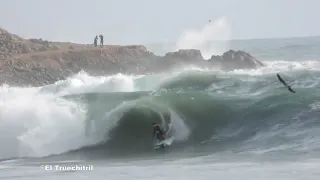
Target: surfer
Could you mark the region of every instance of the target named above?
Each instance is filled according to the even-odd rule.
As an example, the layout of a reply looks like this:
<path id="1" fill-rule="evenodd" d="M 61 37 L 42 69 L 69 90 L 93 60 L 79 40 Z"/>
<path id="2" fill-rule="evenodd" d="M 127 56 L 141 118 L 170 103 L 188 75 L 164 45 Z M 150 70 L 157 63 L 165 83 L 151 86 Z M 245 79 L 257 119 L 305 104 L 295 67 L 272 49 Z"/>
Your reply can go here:
<path id="1" fill-rule="evenodd" d="M 155 137 L 160 141 L 166 140 L 165 139 L 165 134 L 166 134 L 164 130 L 160 127 L 160 125 L 155 123 L 155 122 L 152 123 L 153 129 L 153 138 Z"/>
<path id="2" fill-rule="evenodd" d="M 292 88 L 288 85 L 287 84 L 283 79 L 282 79 L 278 73 L 277 72 L 277 76 L 280 82 L 286 87 L 287 87 L 290 92 L 295 93 L 294 89 L 293 91 Z"/>

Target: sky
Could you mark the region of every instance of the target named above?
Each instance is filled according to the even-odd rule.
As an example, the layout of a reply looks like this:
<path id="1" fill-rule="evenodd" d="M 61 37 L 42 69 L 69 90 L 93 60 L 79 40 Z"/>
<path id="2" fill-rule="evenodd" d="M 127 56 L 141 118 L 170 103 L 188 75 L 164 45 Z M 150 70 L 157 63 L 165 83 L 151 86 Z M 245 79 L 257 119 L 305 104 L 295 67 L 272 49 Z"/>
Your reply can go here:
<path id="1" fill-rule="evenodd" d="M 184 33 L 192 29 L 201 31 L 204 27 L 208 25 L 208 20 L 212 20 L 213 25 L 216 21 L 223 19 L 223 27 L 216 27 L 222 31 L 228 31 L 228 35 L 221 35 L 228 39 L 244 39 L 267 38 L 310 36 L 315 36 L 320 35 L 320 24 L 318 19 L 320 16 L 320 0 L 200 0 L 87 0 L 0 0 L 0 27 L 25 38 L 41 38 L 54 41 L 63 41 L 92 44 L 95 35 L 104 34 L 105 43 L 110 44 L 140 44 L 176 41 Z M 207 33 L 211 32 L 210 28 L 207 28 Z M 215 38 L 219 39 L 218 33 Z M 213 33 L 217 32 L 213 29 Z"/>

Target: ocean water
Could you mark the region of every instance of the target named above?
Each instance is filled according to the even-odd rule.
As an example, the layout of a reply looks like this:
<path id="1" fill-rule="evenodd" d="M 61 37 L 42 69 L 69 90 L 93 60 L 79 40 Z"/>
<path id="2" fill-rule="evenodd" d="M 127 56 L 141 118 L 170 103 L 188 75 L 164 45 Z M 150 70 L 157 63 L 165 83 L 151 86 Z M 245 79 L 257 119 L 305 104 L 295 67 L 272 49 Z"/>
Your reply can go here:
<path id="1" fill-rule="evenodd" d="M 85 72 L 81 72 L 64 80 L 42 87 L 13 87 L 6 85 L 0 86 L 0 160 L 0 179 L 159 179 L 237 179 L 241 180 L 298 179 L 319 179 L 320 155 L 320 37 L 302 38 L 229 41 L 221 52 L 228 49 L 245 50 L 264 63 L 266 67 L 253 70 L 237 70 L 226 72 L 215 69 L 200 69 L 196 67 L 182 67 L 173 71 L 150 75 L 139 75 L 117 74 L 110 76 L 93 77 Z M 161 150 L 153 151 L 152 128 L 150 123 L 155 121 L 162 124 L 173 139 L 171 147 Z M 147 46 L 150 50 L 160 54 L 165 53 L 170 44 Z M 291 93 L 277 80 L 276 73 L 280 74 L 292 87 L 297 93 Z M 209 52 L 210 48 L 201 51 Z"/>

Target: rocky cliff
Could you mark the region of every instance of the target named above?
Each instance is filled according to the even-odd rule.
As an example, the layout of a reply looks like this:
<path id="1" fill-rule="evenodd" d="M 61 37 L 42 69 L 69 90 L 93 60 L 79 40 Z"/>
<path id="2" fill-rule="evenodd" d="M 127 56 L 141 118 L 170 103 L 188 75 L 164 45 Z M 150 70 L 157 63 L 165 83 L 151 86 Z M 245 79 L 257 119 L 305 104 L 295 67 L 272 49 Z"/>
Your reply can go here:
<path id="1" fill-rule="evenodd" d="M 138 45 L 125 46 L 107 45 L 101 48 L 90 45 L 86 45 L 70 43 L 54 42 L 44 41 L 40 39 L 25 39 L 10 33 L 3 29 L 0 29 L 0 84 L 4 83 L 12 85 L 31 85 L 35 86 L 40 85 L 49 84 L 83 70 L 93 75 L 102 75 L 118 73 L 140 74 L 162 72 L 168 71 L 172 68 L 176 68 L 186 65 L 192 65 L 202 67 L 217 67 L 224 70 L 243 69 L 252 69 L 264 66 L 261 62 L 256 59 L 246 52 L 230 50 L 221 56 L 212 56 L 209 60 L 205 60 L 199 50 L 189 49 L 170 52 L 163 56 L 157 56 L 147 50 L 144 46 Z"/>

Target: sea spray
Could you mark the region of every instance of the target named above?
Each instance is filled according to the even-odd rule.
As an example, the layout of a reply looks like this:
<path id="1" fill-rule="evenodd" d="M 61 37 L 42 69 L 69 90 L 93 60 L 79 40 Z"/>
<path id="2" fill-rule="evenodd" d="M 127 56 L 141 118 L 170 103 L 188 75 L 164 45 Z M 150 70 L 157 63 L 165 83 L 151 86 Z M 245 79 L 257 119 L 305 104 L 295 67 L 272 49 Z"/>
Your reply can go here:
<path id="1" fill-rule="evenodd" d="M 202 54 L 205 59 L 209 59 L 213 55 L 220 55 L 224 52 L 228 50 L 228 41 L 230 37 L 231 33 L 231 29 L 226 17 L 222 17 L 212 22 L 207 23 L 203 28 L 199 29 L 189 29 L 183 32 L 176 43 L 176 50 L 183 49 L 196 49 L 200 50 Z"/>
<path id="2" fill-rule="evenodd" d="M 85 111 L 80 107 L 80 103 L 59 98 L 55 98 L 51 95 L 47 94 L 39 94 L 36 88 L 29 90 L 25 88 L 17 88 L 17 90 L 13 92 L 1 92 L 2 101 L 1 105 L 0 114 L 1 118 L 0 127 L 1 132 L 3 133 L 0 140 L 3 145 L 0 151 L 0 158 L 32 156 L 44 156 L 52 154 L 65 152 L 65 151 L 79 148 L 86 144 L 84 137 L 84 129 Z"/>

